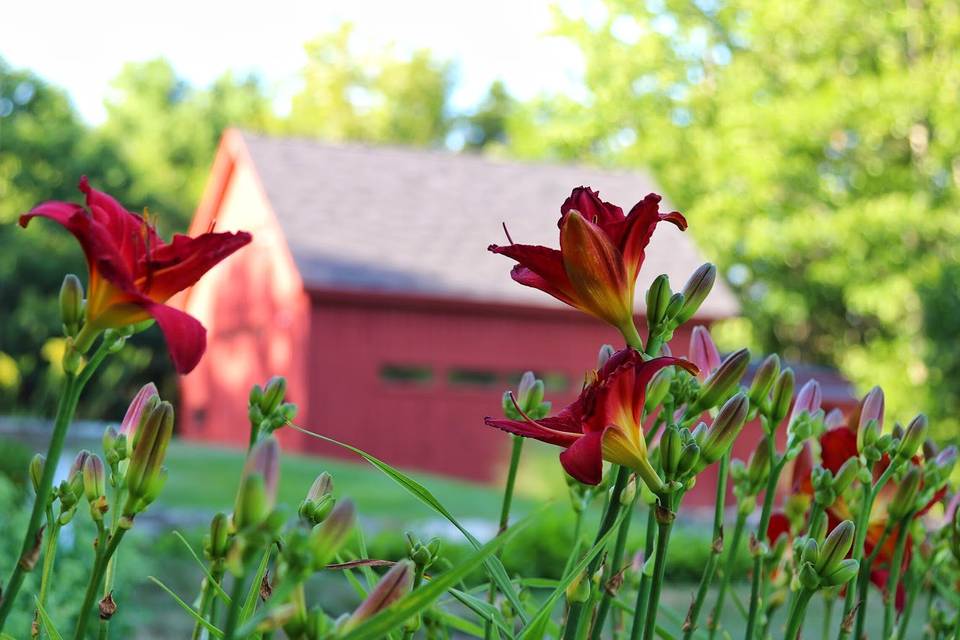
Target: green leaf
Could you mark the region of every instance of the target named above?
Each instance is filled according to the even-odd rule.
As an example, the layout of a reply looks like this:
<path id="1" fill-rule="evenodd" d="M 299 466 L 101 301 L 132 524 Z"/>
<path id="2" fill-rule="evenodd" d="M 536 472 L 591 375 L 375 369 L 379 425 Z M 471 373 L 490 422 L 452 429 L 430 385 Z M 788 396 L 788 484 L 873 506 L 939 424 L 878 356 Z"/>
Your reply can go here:
<path id="1" fill-rule="evenodd" d="M 422 502 L 439 513 L 455 526 L 476 549 L 481 549 L 481 544 L 439 501 L 426 487 L 384 462 L 357 448 L 303 428 L 292 423 L 288 423 L 291 428 L 305 434 L 339 446 L 359 455 L 394 481 Z M 516 591 L 501 561 L 496 556 L 490 556 L 483 563 L 491 578 L 509 601 L 525 624 L 529 621 L 528 617 Z"/>
<path id="2" fill-rule="evenodd" d="M 445 627 L 449 628 L 474 637 L 483 637 L 484 633 L 484 629 L 472 622 L 449 612 L 438 609 L 431 611 L 430 616 L 443 623 Z"/>
<path id="3" fill-rule="evenodd" d="M 466 592 L 453 588 L 448 590 L 452 597 L 460 602 L 486 621 L 494 625 L 504 632 L 508 637 L 513 635 L 511 629 L 507 624 L 498 608 L 481 599 Z"/>
<path id="4" fill-rule="evenodd" d="M 241 624 L 250 619 L 256 609 L 260 593 L 260 588 L 268 567 L 270 558 L 273 548 L 272 541 L 265 550 L 261 559 L 258 569 L 250 586 L 243 606 L 240 613 L 239 620 Z"/>
<path id="5" fill-rule="evenodd" d="M 175 530 L 172 534 L 182 542 L 203 572 L 209 584 L 211 584 L 219 597 L 221 597 L 228 605 L 232 600 L 223 589 L 220 583 L 214 579 L 212 575 L 209 571 L 206 564 L 203 562 L 192 548 L 189 543 L 180 532 Z"/>
<path id="6" fill-rule="evenodd" d="M 223 634 L 218 628 L 203 618 L 199 613 L 186 603 L 169 588 L 154 576 L 148 576 L 148 579 L 157 585 L 174 599 L 176 603 L 196 621 L 209 631 L 211 635 L 217 638 L 222 638 Z"/>
<path id="7" fill-rule="evenodd" d="M 483 546 L 462 562 L 420 588 L 412 592 L 387 608 L 368 619 L 352 630 L 341 637 L 341 640 L 380 640 L 391 630 L 396 628 L 411 617 L 419 613 L 446 592 L 464 577 L 482 565 L 484 561 L 510 541 L 516 534 L 531 522 L 535 514 L 525 518 L 509 529 Z"/>
<path id="8" fill-rule="evenodd" d="M 36 605 L 39 615 L 41 623 L 44 629 L 50 637 L 50 640 L 63 640 L 62 635 L 58 632 L 49 616 L 37 598 L 36 600 Z M 4 634 L 3 638 L 9 638 L 13 640 L 11 637 Z"/>
<path id="9" fill-rule="evenodd" d="M 615 532 L 626 515 L 628 510 L 622 508 L 620 514 L 609 529 L 571 570 L 568 575 L 559 582 L 554 590 L 541 606 L 531 621 L 517 638 L 524 640 L 529 638 L 538 639 L 543 637 L 553 609 L 560 598 L 564 595 L 567 588 L 574 580 L 584 572 L 589 564 L 602 550 Z"/>

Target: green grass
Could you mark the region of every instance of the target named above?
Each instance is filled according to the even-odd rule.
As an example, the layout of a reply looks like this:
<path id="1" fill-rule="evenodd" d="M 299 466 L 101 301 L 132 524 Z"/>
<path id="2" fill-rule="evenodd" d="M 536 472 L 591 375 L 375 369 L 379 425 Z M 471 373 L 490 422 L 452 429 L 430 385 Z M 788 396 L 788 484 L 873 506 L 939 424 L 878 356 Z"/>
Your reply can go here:
<path id="1" fill-rule="evenodd" d="M 362 516 L 406 520 L 432 517 L 434 513 L 379 471 L 362 461 L 355 463 L 343 460 L 299 455 L 284 452 L 282 458 L 278 502 L 296 508 L 319 473 L 326 471 L 333 475 L 336 495 L 353 499 Z M 219 448 L 186 441 L 174 441 L 170 446 L 166 461 L 169 474 L 167 483 L 154 508 L 184 508 L 232 511 L 237 483 L 243 464 L 244 452 L 240 450 Z M 478 485 L 427 474 L 411 472 L 411 476 L 426 486 L 457 518 L 481 518 L 493 520 L 499 515 L 501 495 L 499 488 Z"/>

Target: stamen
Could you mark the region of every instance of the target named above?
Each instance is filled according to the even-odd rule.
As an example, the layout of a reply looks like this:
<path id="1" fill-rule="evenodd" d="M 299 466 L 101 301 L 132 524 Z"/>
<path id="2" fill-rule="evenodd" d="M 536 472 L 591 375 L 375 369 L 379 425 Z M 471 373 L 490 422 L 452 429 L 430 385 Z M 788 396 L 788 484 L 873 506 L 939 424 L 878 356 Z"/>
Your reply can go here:
<path id="1" fill-rule="evenodd" d="M 214 220 L 213 218 L 208 226 L 206 233 L 212 233 L 214 230 L 216 226 L 217 221 L 215 217 Z"/>
<path id="2" fill-rule="evenodd" d="M 529 423 L 536 427 L 545 431 L 563 436 L 574 436 L 579 437 L 583 434 L 578 434 L 571 432 L 564 432 L 549 428 L 541 424 L 527 415 L 519 405 L 512 390 L 507 392 L 514 407 L 521 416 Z"/>
<path id="3" fill-rule="evenodd" d="M 513 246 L 514 242 L 511 237 L 507 228 L 505 222 L 502 222 L 502 226 L 506 236 L 510 244 Z"/>

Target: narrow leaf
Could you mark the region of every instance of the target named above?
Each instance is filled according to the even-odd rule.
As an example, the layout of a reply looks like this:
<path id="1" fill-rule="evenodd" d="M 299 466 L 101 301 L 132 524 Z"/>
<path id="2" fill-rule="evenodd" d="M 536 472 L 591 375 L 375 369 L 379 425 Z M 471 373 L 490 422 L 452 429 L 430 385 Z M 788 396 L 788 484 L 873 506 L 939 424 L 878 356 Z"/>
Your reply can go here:
<path id="1" fill-rule="evenodd" d="M 189 605 L 185 602 L 174 592 L 158 579 L 153 576 L 148 576 L 148 579 L 157 585 L 174 599 L 176 603 L 194 619 L 201 624 L 204 628 L 208 630 L 211 635 L 217 638 L 222 638 L 223 634 L 218 628 L 209 622 Z"/>
<path id="2" fill-rule="evenodd" d="M 393 480 L 419 500 L 439 513 L 456 527 L 475 549 L 480 549 L 482 545 L 439 501 L 427 488 L 384 462 L 357 448 L 298 426 L 292 423 L 288 423 L 291 428 L 305 434 L 344 448 L 360 456 Z M 487 572 L 500 590 L 510 602 L 524 623 L 529 622 L 528 617 L 516 591 L 501 561 L 495 556 L 490 556 L 484 562 Z"/>
<path id="3" fill-rule="evenodd" d="M 214 579 L 207 567 L 192 548 L 189 543 L 180 532 L 175 530 L 172 534 L 182 542 L 203 572 L 209 583 L 213 585 L 214 589 L 221 598 L 228 604 L 231 602 L 231 598 L 223 589 L 220 583 Z"/>
<path id="4" fill-rule="evenodd" d="M 37 610 L 39 614 L 42 626 L 50 637 L 50 640 L 63 640 L 62 635 L 58 632 L 49 616 L 41 604 L 38 598 L 35 598 Z M 5 634 L 4 637 L 10 637 Z"/>
<path id="5" fill-rule="evenodd" d="M 240 614 L 239 620 L 241 624 L 250 618 L 256 609 L 257 604 L 260 594 L 260 590 L 262 582 L 266 574 L 270 558 L 273 548 L 273 543 L 270 543 L 265 550 L 260 562 L 258 569 L 251 584 L 242 608 Z"/>

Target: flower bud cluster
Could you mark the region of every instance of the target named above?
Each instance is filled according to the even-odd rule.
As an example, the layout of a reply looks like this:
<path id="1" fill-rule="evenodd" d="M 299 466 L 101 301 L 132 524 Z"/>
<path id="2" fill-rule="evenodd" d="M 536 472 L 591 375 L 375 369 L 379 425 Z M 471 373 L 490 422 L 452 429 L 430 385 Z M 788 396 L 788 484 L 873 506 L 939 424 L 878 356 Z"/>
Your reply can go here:
<path id="1" fill-rule="evenodd" d="M 668 276 L 663 273 L 653 281 L 646 294 L 646 314 L 651 338 L 664 342 L 668 342 L 678 327 L 692 318 L 712 289 L 716 279 L 717 270 L 713 264 L 704 263 L 689 278 L 680 292 L 674 293 L 671 289 Z"/>
<path id="2" fill-rule="evenodd" d="M 814 500 L 824 508 L 830 508 L 842 494 L 848 489 L 860 473 L 860 458 L 849 458 L 841 467 L 835 476 L 831 471 L 818 465 L 811 470 L 811 482 L 814 492 Z"/>
<path id="3" fill-rule="evenodd" d="M 813 535 L 802 539 L 797 567 L 797 576 L 802 587 L 811 591 L 845 585 L 856 576 L 859 568 L 859 562 L 854 559 L 845 559 L 853 544 L 855 535 L 855 527 L 852 521 L 846 520 L 836 526 L 821 543 Z"/>
<path id="4" fill-rule="evenodd" d="M 522 376 L 516 393 L 509 391 L 505 392 L 502 399 L 502 410 L 507 418 L 515 420 L 522 420 L 525 415 L 534 420 L 542 419 L 550 413 L 551 403 L 544 400 L 545 385 L 543 381 L 537 378 L 533 372 L 527 371 Z M 606 353 L 608 345 L 604 345 L 600 351 L 598 368 L 603 366 L 604 356 L 609 357 Z"/>
<path id="5" fill-rule="evenodd" d="M 333 480 L 329 473 L 323 471 L 314 481 L 307 495 L 298 508 L 298 514 L 302 520 L 311 525 L 321 524 L 337 503 L 333 495 Z"/>
<path id="6" fill-rule="evenodd" d="M 408 551 L 408 556 L 420 571 L 425 571 L 435 563 L 439 558 L 441 543 L 440 539 L 436 537 L 431 538 L 426 544 L 422 543 L 413 533 L 408 531 L 405 535 Z"/>
<path id="7" fill-rule="evenodd" d="M 251 390 L 248 403 L 248 417 L 251 427 L 251 444 L 261 438 L 268 436 L 294 419 L 297 411 L 297 405 L 284 401 L 287 389 L 287 380 L 281 376 L 274 376 L 268 380 L 264 387 L 255 384 Z"/>
<path id="8" fill-rule="evenodd" d="M 768 475 L 771 469 L 771 462 L 769 446 L 766 441 L 761 440 L 757 445 L 746 464 L 738 458 L 732 461 L 730 467 L 730 474 L 733 484 L 734 494 L 738 501 L 738 509 L 743 513 L 748 514 L 754 510 L 756 503 L 756 498 L 765 487 Z"/>

